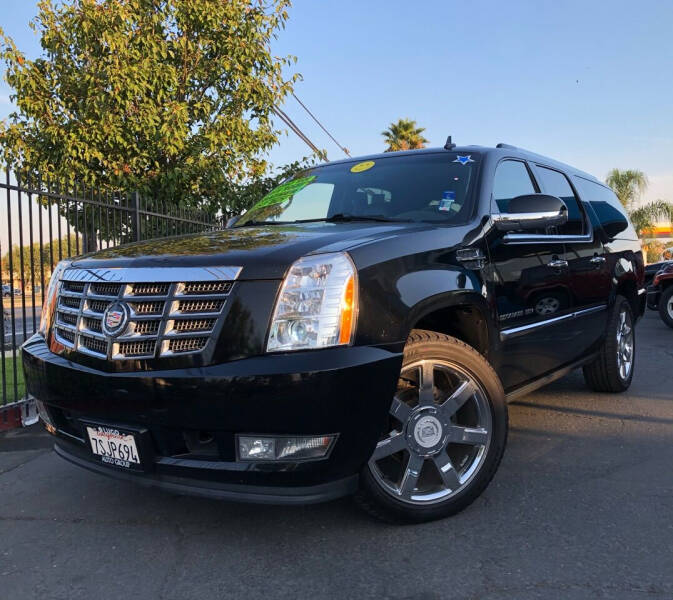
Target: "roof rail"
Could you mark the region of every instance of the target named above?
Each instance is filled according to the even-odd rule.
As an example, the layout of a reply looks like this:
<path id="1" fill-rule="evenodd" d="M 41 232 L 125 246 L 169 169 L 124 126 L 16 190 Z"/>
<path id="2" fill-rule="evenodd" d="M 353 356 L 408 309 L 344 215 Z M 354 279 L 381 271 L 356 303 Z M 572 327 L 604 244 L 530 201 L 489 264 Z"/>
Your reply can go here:
<path id="1" fill-rule="evenodd" d="M 516 146 L 504 143 L 498 143 L 496 146 L 496 148 L 512 149 L 521 149 L 517 147 Z"/>

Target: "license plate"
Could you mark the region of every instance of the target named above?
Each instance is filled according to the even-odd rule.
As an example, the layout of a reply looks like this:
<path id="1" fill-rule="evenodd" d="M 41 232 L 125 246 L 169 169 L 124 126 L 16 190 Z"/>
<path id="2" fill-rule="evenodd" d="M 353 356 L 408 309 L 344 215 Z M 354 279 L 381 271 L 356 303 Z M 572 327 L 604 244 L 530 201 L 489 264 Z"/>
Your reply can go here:
<path id="1" fill-rule="evenodd" d="M 100 457 L 102 463 L 114 466 L 130 469 L 137 469 L 141 467 L 140 457 L 137 446 L 135 437 L 132 433 L 128 433 L 112 427 L 98 426 L 86 426 L 93 454 Z"/>

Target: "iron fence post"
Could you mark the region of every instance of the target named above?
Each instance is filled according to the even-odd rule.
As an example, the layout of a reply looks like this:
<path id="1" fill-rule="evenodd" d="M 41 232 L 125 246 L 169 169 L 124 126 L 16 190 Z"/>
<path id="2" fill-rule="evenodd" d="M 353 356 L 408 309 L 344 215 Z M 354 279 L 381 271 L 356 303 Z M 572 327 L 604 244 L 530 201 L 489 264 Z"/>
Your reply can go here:
<path id="1" fill-rule="evenodd" d="M 141 232 L 140 209 L 140 199 L 138 191 L 136 190 L 133 195 L 133 205 L 134 225 L 135 241 L 141 241 Z"/>

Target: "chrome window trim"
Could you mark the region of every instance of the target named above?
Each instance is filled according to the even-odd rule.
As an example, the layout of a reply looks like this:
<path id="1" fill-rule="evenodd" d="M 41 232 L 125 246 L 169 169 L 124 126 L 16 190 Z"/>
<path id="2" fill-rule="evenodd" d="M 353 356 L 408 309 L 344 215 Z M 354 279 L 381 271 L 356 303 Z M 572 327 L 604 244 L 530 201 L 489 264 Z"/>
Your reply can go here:
<path id="1" fill-rule="evenodd" d="M 607 309 L 607 304 L 603 304 L 563 315 L 540 321 L 508 329 L 501 330 L 500 335 L 501 342 L 521 336 L 539 329 L 564 321 L 573 319 L 594 313 L 603 311 Z"/>
<path id="2" fill-rule="evenodd" d="M 568 174 L 557 168 L 540 162 L 519 157 L 513 157 L 505 156 L 499 160 L 495 167 L 494 174 L 500 164 L 505 161 L 512 160 L 524 163 L 528 171 L 535 188 L 539 194 L 542 188 L 538 179 L 537 166 L 559 172 L 566 177 L 583 214 L 584 221 L 587 228 L 587 233 L 579 235 L 553 235 L 518 233 L 506 233 L 503 237 L 503 242 L 510 245 L 536 243 L 590 243 L 594 241 L 594 228 L 583 200 Z M 491 219 L 495 222 L 495 215 L 509 214 L 494 211 L 494 203 L 497 207 L 493 192 L 491 192 Z"/>
<path id="3" fill-rule="evenodd" d="M 554 235 L 536 234 L 508 233 L 503 236 L 503 241 L 508 244 L 541 243 L 590 243 L 594 241 L 594 229 L 590 221 L 588 223 L 588 230 L 586 234 L 578 235 Z"/>

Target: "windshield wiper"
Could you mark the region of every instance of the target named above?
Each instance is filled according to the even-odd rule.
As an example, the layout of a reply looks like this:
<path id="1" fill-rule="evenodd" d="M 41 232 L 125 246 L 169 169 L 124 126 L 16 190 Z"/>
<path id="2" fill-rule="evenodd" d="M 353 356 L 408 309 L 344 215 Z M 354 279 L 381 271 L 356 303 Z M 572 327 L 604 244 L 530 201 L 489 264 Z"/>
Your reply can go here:
<path id="1" fill-rule="evenodd" d="M 235 223 L 233 228 L 241 228 L 249 226 L 272 225 L 282 225 L 291 224 L 295 221 L 259 221 L 251 220 L 245 222 L 241 224 Z"/>

